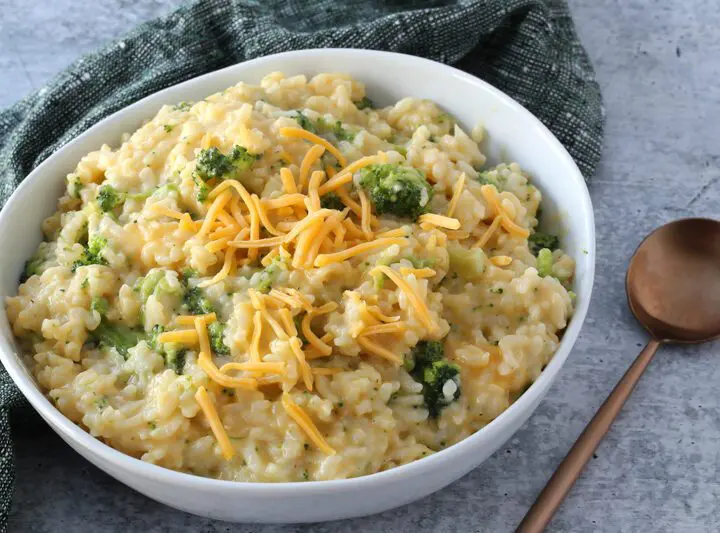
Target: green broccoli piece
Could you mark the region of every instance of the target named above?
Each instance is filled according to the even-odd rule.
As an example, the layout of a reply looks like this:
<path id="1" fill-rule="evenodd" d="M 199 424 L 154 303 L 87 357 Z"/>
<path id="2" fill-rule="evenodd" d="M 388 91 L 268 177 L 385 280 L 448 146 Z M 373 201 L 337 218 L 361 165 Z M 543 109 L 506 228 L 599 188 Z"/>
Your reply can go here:
<path id="1" fill-rule="evenodd" d="M 312 133 L 317 133 L 317 129 L 314 123 L 306 116 L 300 111 L 296 111 L 295 117 L 291 117 L 298 123 L 298 125 L 302 128 Z"/>
<path id="2" fill-rule="evenodd" d="M 230 350 L 224 341 L 224 337 L 225 325 L 216 321 L 208 325 L 208 330 L 211 347 L 216 354 L 225 355 L 230 355 Z"/>
<path id="3" fill-rule="evenodd" d="M 342 211 L 345 209 L 345 206 L 336 193 L 331 192 L 321 197 L 321 207 L 324 209 L 332 209 Z"/>
<path id="4" fill-rule="evenodd" d="M 191 102 L 190 102 L 183 101 L 178 103 L 173 106 L 173 110 L 183 111 L 183 112 L 187 111 L 192 107 L 193 103 Z"/>
<path id="5" fill-rule="evenodd" d="M 99 188 L 97 198 L 98 205 L 102 211 L 106 213 L 114 210 L 119 205 L 125 201 L 126 194 L 118 191 L 111 185 L 106 184 Z"/>
<path id="6" fill-rule="evenodd" d="M 354 102 L 355 105 L 358 110 L 363 110 L 368 108 L 370 109 L 374 109 L 374 105 L 371 99 L 366 96 L 361 99 L 361 100 Z"/>
<path id="7" fill-rule="evenodd" d="M 458 245 L 453 245 L 447 247 L 450 263 L 450 269 L 465 279 L 471 281 L 476 281 L 482 278 L 486 268 L 486 258 L 485 254 L 481 248 L 476 248 L 468 249 Z"/>
<path id="8" fill-rule="evenodd" d="M 31 276 L 35 275 L 40 274 L 40 269 L 43 264 L 46 260 L 45 254 L 43 252 L 43 243 L 35 254 L 35 255 L 25 262 L 24 268 L 21 274 L 19 282 L 22 283 L 26 282 Z"/>
<path id="9" fill-rule="evenodd" d="M 181 275 L 182 277 L 185 281 L 192 278 L 198 277 L 199 273 L 197 270 L 190 267 L 186 267 L 182 270 Z"/>
<path id="10" fill-rule="evenodd" d="M 459 367 L 455 364 L 451 363 L 444 359 L 444 349 L 441 341 L 420 341 L 412 350 L 409 358 L 406 358 L 404 364 L 405 368 L 415 380 L 423 385 L 422 391 L 425 404 L 431 417 L 435 418 L 439 415 L 441 410 L 460 397 Z M 446 387 L 447 381 L 451 381 L 453 385 Z"/>
<path id="11" fill-rule="evenodd" d="M 198 178 L 204 182 L 214 179 L 220 180 L 227 179 L 233 179 L 237 177 L 239 173 L 249 170 L 254 162 L 258 159 L 258 156 L 251 154 L 242 146 L 235 145 L 230 154 L 226 155 L 222 153 L 219 149 L 215 147 L 203 150 L 198 154 L 195 173 Z"/>
<path id="12" fill-rule="evenodd" d="M 138 278 L 134 286 L 140 294 L 143 303 L 145 303 L 154 292 L 156 287 L 160 281 L 160 280 L 164 278 L 164 272 L 161 270 L 153 270 L 144 277 Z"/>
<path id="13" fill-rule="evenodd" d="M 410 167 L 406 167 L 395 164 L 376 164 L 367 166 L 360 170 L 360 186 L 367 190 L 378 214 L 386 213 L 415 220 L 418 216 L 427 211 L 430 200 L 433 194 L 433 189 L 421 171 Z"/>
<path id="14" fill-rule="evenodd" d="M 501 190 L 500 183 L 499 179 L 490 175 L 490 171 L 484 171 L 479 173 L 478 177 L 476 179 L 479 183 L 484 185 L 488 184 L 489 185 L 493 185 L 499 190 Z"/>
<path id="15" fill-rule="evenodd" d="M 338 141 L 343 141 L 352 142 L 354 139 L 356 134 L 345 129 L 342 125 L 342 121 L 335 121 L 332 132 Z"/>
<path id="16" fill-rule="evenodd" d="M 432 268 L 436 262 L 434 258 L 420 258 L 413 256 L 405 258 L 412 263 L 413 267 L 417 269 L 426 268 Z"/>
<path id="17" fill-rule="evenodd" d="M 94 297 L 91 302 L 91 311 L 97 311 L 102 318 L 106 315 L 109 308 L 109 303 L 107 299 L 103 297 Z"/>
<path id="18" fill-rule="evenodd" d="M 538 255 L 541 249 L 545 248 L 553 251 L 559 248 L 559 239 L 557 236 L 536 231 L 536 232 L 529 236 L 528 241 L 529 248 L 532 254 L 536 256 Z"/>
<path id="19" fill-rule="evenodd" d="M 254 274 L 251 279 L 251 285 L 255 287 L 260 293 L 268 293 L 280 274 L 288 268 L 285 260 L 277 256 L 276 256 L 271 263 L 262 270 Z"/>
<path id="20" fill-rule="evenodd" d="M 295 327 L 299 335 L 297 335 L 303 346 L 308 343 L 308 342 L 303 332 L 302 328 L 302 324 L 303 316 L 299 314 L 295 316 L 294 315 L 293 319 Z"/>
<path id="21" fill-rule="evenodd" d="M 553 258 L 552 251 L 547 248 L 543 248 L 538 252 L 537 259 L 537 268 L 538 274 L 542 277 L 551 276 L 552 274 Z"/>
<path id="22" fill-rule="evenodd" d="M 166 330 L 162 325 L 156 324 L 152 329 L 147 339 L 148 345 L 154 350 L 161 354 L 165 358 L 166 367 L 171 369 L 179 375 L 182 375 L 185 362 L 186 350 L 180 345 L 176 343 L 158 343 L 158 336 Z"/>
<path id="23" fill-rule="evenodd" d="M 71 198 L 76 199 L 80 199 L 80 193 L 84 186 L 84 184 L 79 181 L 79 175 L 71 174 L 67 176 L 68 185 L 67 188 L 68 194 Z"/>
<path id="24" fill-rule="evenodd" d="M 206 201 L 210 191 L 208 185 L 203 181 L 194 173 L 193 180 L 195 185 L 197 189 L 196 198 L 198 202 L 202 202 Z"/>
<path id="25" fill-rule="evenodd" d="M 195 315 L 208 314 L 215 311 L 214 307 L 208 298 L 204 294 L 201 288 L 197 287 L 188 287 L 184 295 L 183 302 L 187 307 L 190 314 Z"/>
<path id="26" fill-rule="evenodd" d="M 172 344 L 172 348 L 165 351 L 164 355 L 166 367 L 171 369 L 178 375 L 182 375 L 184 369 L 186 358 L 186 349 L 178 347 L 174 344 Z"/>
<path id="27" fill-rule="evenodd" d="M 107 246 L 107 239 L 100 236 L 96 236 L 91 238 L 87 246 L 81 255 L 80 259 L 75 261 L 72 266 L 72 272 L 75 272 L 80 266 L 97 265 L 107 265 L 107 262 L 102 255 L 104 250 Z"/>
<path id="28" fill-rule="evenodd" d="M 137 345 L 145 336 L 143 331 L 130 328 L 121 324 L 109 323 L 103 319 L 95 330 L 90 332 L 90 337 L 102 347 L 109 348 L 115 348 L 120 355 L 127 359 L 129 354 L 129 349 Z"/>

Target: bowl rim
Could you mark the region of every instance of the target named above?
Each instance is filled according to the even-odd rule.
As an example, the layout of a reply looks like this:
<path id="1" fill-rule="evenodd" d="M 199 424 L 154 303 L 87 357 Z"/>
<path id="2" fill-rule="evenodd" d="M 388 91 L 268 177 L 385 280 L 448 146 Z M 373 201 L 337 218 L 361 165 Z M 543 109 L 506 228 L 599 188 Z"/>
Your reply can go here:
<path id="1" fill-rule="evenodd" d="M 565 160 L 571 170 L 568 177 L 581 187 L 582 197 L 577 199 L 587 217 L 585 231 L 587 238 L 585 264 L 586 269 L 580 293 L 586 296 L 580 298 L 557 350 L 537 380 L 512 404 L 488 424 L 461 441 L 433 454 L 387 470 L 353 478 L 317 481 L 257 482 L 222 480 L 178 471 L 143 461 L 113 448 L 74 423 L 55 407 L 35 383 L 21 359 L 21 355 L 0 349 L 0 360 L 17 386 L 33 407 L 63 438 L 71 441 L 106 462 L 116 465 L 127 473 L 157 482 L 186 486 L 209 491 L 218 490 L 279 496 L 324 495 L 343 489 L 357 489 L 392 480 L 399 482 L 435 470 L 453 456 L 467 455 L 479 444 L 489 441 L 514 419 L 521 417 L 523 413 L 542 398 L 542 391 L 549 386 L 561 369 L 576 341 L 587 314 L 595 275 L 595 231 L 594 214 L 587 186 L 575 162 L 561 143 L 540 120 L 515 100 L 490 84 L 457 68 L 424 58 L 400 53 L 362 49 L 323 48 L 297 50 L 268 55 L 239 63 L 195 77 L 153 93 L 107 116 L 58 149 L 32 171 L 16 189 L 5 204 L 10 205 L 30 183 L 42 177 L 45 171 L 66 148 L 91 136 L 106 122 L 114 121 L 137 108 L 172 91 L 190 87 L 200 80 L 238 69 L 240 77 L 244 68 L 287 58 L 304 57 L 345 56 L 349 58 L 371 55 L 415 65 L 420 68 L 433 69 L 473 84 L 523 117 L 527 126 L 536 128 L 559 158 Z M 8 210 L 0 210 L 0 226 L 8 225 Z"/>

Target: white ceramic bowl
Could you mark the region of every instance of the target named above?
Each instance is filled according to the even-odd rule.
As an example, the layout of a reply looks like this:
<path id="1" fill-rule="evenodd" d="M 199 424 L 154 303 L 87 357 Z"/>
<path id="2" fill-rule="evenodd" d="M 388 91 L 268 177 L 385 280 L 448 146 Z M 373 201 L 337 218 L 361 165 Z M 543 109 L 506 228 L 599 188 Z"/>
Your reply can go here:
<path id="1" fill-rule="evenodd" d="M 529 417 L 556 378 L 578 336 L 588 308 L 594 276 L 595 237 L 593 212 L 587 188 L 576 165 L 561 144 L 534 116 L 499 90 L 457 69 L 416 57 L 375 51 L 340 49 L 326 49 L 290 52 L 256 59 L 211 73 L 158 92 L 110 116 L 53 154 L 28 176 L 0 213 L 0 325 L 0 360 L 27 399 L 54 430 L 81 455 L 123 483 L 160 502 L 195 514 L 231 521 L 264 522 L 311 522 L 352 517 L 384 511 L 426 496 L 466 474 L 495 452 Z M 398 468 L 355 479 L 299 483 L 254 483 L 221 481 L 168 470 L 125 455 L 94 438 L 66 418 L 45 397 L 18 356 L 4 304 L 5 296 L 16 295 L 19 275 L 25 260 L 33 254 L 41 239 L 41 221 L 54 212 L 57 198 L 63 193 L 65 175 L 72 171 L 81 157 L 105 143 L 118 146 L 122 132 L 132 132 L 164 104 L 199 99 L 242 81 L 255 83 L 270 71 L 310 75 L 328 71 L 345 72 L 365 82 L 372 100 L 385 105 L 408 95 L 432 99 L 460 120 L 467 131 L 480 120 L 485 124 L 490 138 L 484 148 L 491 162 L 516 161 L 532 175 L 544 196 L 543 210 L 564 233 L 563 247 L 577 262 L 576 279 L 577 307 L 556 354 L 538 380 L 498 418 L 472 436 L 448 449 Z"/>

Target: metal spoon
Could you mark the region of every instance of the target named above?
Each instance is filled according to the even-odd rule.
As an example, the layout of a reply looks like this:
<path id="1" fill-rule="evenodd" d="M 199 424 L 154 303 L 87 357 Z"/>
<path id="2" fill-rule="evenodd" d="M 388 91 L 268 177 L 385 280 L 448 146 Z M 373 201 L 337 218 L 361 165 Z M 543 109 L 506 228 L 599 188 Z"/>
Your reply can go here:
<path id="1" fill-rule="evenodd" d="M 659 347 L 665 343 L 700 343 L 720 337 L 720 222 L 708 219 L 693 218 L 672 222 L 652 232 L 639 246 L 630 262 L 626 279 L 626 291 L 630 308 L 635 317 L 651 335 L 651 339 L 628 370 L 574 444 L 518 527 L 516 533 L 540 533 L 549 522 L 623 406 Z"/>

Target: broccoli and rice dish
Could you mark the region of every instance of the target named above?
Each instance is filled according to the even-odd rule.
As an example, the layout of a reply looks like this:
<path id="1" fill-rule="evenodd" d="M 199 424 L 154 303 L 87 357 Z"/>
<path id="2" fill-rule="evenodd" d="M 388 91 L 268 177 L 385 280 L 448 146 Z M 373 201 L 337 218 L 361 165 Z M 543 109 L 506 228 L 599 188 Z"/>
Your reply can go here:
<path id="1" fill-rule="evenodd" d="M 17 294 L 5 302 L 12 326 L 35 378 L 59 410 L 98 439 L 125 453 L 171 469 L 228 480 L 269 482 L 341 479 L 375 473 L 422 458 L 466 438 L 502 413 L 539 375 L 556 350 L 573 309 L 573 260 L 561 250 L 558 237 L 536 231 L 542 195 L 516 163 L 489 167 L 479 147 L 483 128 L 466 132 L 434 102 L 407 97 L 388 107 L 374 107 L 362 83 L 342 74 L 321 74 L 311 78 L 271 73 L 257 86 L 241 83 L 198 102 L 164 106 L 158 114 L 114 149 L 106 145 L 84 157 L 69 176 L 56 213 L 43 222 L 44 241 L 26 265 Z"/>

